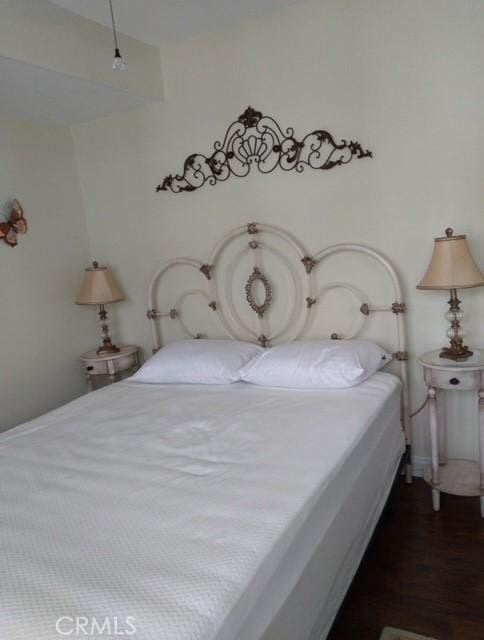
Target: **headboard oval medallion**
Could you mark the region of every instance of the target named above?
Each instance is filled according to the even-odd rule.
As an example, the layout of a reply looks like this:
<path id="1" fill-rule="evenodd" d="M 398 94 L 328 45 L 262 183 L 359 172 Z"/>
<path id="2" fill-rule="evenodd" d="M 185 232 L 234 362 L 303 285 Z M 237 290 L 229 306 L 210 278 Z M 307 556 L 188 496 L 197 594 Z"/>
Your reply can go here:
<path id="1" fill-rule="evenodd" d="M 258 267 L 254 267 L 252 274 L 249 277 L 245 286 L 246 295 L 246 299 L 249 305 L 257 314 L 261 318 L 262 318 L 272 302 L 272 287 L 267 278 L 260 270 Z M 259 280 L 263 285 L 265 293 L 265 297 L 262 304 L 257 304 L 254 298 L 253 291 L 253 286 Z"/>

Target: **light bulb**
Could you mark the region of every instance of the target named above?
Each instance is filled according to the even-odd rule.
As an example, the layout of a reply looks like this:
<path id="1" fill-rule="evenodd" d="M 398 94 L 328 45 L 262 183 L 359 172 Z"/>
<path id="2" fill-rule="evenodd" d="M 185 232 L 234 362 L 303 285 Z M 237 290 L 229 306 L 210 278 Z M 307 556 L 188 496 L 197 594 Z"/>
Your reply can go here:
<path id="1" fill-rule="evenodd" d="M 115 49 L 115 54 L 112 65 L 113 70 L 118 70 L 123 71 L 127 69 L 127 63 L 123 57 L 122 57 L 118 48 Z"/>

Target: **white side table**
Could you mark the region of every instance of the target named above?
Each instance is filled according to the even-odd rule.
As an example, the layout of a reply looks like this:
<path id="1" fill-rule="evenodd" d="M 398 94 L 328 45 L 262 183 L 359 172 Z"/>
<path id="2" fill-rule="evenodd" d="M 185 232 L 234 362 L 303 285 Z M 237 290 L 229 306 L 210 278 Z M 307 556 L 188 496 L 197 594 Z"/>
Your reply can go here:
<path id="1" fill-rule="evenodd" d="M 437 512 L 440 508 L 440 492 L 466 496 L 480 496 L 481 515 L 484 519 L 484 352 L 475 350 L 473 356 L 464 362 L 457 362 L 439 357 L 440 351 L 428 352 L 419 358 L 419 362 L 423 368 L 425 382 L 428 388 L 429 415 L 430 419 L 431 467 L 425 471 L 424 478 L 432 487 L 433 507 Z M 467 460 L 448 459 L 446 453 L 445 421 L 443 395 L 445 391 L 458 391 L 461 390 L 475 390 L 478 404 L 479 422 L 479 443 L 480 463 Z"/>
<path id="2" fill-rule="evenodd" d="M 121 346 L 119 352 L 99 355 L 94 350 L 81 355 L 80 358 L 87 385 L 88 391 L 93 391 L 93 378 L 96 376 L 107 376 L 111 384 L 115 382 L 120 373 L 131 370 L 133 372 L 138 368 L 140 363 L 139 356 L 139 349 L 135 346 Z"/>

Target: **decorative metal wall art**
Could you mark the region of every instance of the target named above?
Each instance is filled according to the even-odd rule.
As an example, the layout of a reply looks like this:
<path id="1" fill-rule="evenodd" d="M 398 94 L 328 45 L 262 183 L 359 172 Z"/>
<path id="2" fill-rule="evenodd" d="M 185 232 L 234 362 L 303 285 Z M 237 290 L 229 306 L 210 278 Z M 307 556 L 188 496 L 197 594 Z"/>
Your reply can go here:
<path id="1" fill-rule="evenodd" d="M 0 222 L 0 239 L 4 239 L 7 244 L 12 247 L 16 246 L 18 242 L 17 238 L 17 234 L 24 234 L 27 232 L 28 228 L 27 222 L 24 216 L 22 207 L 17 199 L 14 199 L 9 206 L 9 211 L 7 220 L 4 222 Z"/>
<path id="2" fill-rule="evenodd" d="M 294 128 L 288 127 L 283 131 L 272 117 L 266 116 L 249 106 L 229 127 L 222 142 L 218 141 L 214 142 L 214 151 L 210 156 L 199 153 L 192 154 L 184 162 L 182 174 L 166 176 L 155 191 L 170 191 L 175 193 L 196 191 L 208 182 L 212 186 L 227 179 L 231 176 L 244 177 L 248 175 L 254 165 L 261 173 L 270 173 L 278 167 L 286 171 L 302 172 L 306 166 L 315 169 L 326 170 L 349 163 L 355 157 L 359 159 L 372 156 L 372 152 L 363 149 L 360 143 L 343 139 L 338 145 L 330 133 L 324 130 L 316 130 L 305 135 L 301 142 L 294 137 Z"/>

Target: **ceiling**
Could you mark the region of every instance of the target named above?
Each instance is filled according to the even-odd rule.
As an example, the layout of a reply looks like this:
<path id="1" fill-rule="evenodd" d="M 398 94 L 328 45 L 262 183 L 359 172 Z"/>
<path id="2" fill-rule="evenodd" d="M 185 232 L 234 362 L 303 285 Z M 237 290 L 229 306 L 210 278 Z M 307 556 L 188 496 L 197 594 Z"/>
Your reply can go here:
<path id="1" fill-rule="evenodd" d="M 165 42 L 185 39 L 195 35 L 219 30 L 244 20 L 264 15 L 289 5 L 295 4 L 296 0 L 113 0 L 113 7 L 118 30 L 137 39 L 152 45 L 159 46 Z M 110 19 L 108 0 L 49 0 L 59 6 L 109 27 Z"/>
<path id="2" fill-rule="evenodd" d="M 1 111 L 42 124 L 70 125 L 105 116 L 115 112 L 124 111 L 147 105 L 152 101 L 144 96 L 114 89 L 110 87 L 42 68 L 20 61 L 0 56 L 0 105 Z"/>

